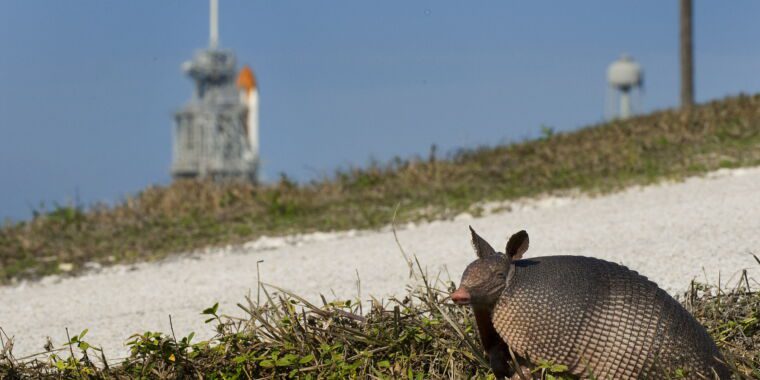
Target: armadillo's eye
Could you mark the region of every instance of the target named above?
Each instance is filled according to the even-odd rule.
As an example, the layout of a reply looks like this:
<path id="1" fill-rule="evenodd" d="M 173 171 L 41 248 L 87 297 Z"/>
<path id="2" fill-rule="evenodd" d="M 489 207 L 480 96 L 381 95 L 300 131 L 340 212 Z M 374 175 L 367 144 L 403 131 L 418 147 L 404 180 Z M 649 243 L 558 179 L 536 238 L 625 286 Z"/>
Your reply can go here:
<path id="1" fill-rule="evenodd" d="M 504 272 L 499 272 L 497 275 L 497 277 L 501 279 L 505 279 L 506 277 L 506 273 Z"/>

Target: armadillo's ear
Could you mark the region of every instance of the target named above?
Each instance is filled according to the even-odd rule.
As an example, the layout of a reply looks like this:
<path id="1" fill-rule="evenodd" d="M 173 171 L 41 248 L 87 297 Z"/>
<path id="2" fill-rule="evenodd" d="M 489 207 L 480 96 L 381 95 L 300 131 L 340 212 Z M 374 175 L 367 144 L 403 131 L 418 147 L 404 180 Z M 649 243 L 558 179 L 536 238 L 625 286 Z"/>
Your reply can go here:
<path id="1" fill-rule="evenodd" d="M 521 259 L 524 253 L 528 250 L 529 246 L 529 238 L 528 233 L 524 230 L 522 230 L 512 235 L 507 244 L 506 249 L 506 254 L 513 260 L 517 260 Z"/>
<path id="2" fill-rule="evenodd" d="M 478 257 L 481 258 L 492 255 L 496 254 L 496 252 L 491 246 L 491 245 L 478 235 L 470 225 L 471 236 L 472 234 L 472 244 L 475 251 Z"/>

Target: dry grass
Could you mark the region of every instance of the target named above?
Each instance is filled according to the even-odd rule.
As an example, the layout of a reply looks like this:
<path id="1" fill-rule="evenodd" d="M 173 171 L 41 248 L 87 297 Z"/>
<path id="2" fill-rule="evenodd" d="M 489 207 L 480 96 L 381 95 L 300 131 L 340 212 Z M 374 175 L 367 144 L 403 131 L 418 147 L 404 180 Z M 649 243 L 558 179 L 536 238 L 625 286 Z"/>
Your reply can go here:
<path id="1" fill-rule="evenodd" d="M 11 349 L 0 349 L 0 378 L 105 379 L 153 378 L 160 379 L 198 378 L 219 379 L 301 378 L 310 379 L 375 378 L 437 379 L 468 378 L 493 379 L 482 353 L 469 308 L 455 306 L 447 298 L 454 284 L 429 279 L 417 270 L 420 287 L 410 287 L 406 298 L 363 303 L 341 300 L 314 305 L 295 295 L 271 286 L 261 286 L 261 302 L 249 299 L 238 305 L 248 317 L 242 319 L 223 316 L 215 304 L 203 312 L 219 333 L 209 341 L 193 342 L 193 335 L 177 338 L 172 331 L 166 333 L 148 332 L 130 337 L 131 356 L 120 361 L 108 361 L 96 347 L 87 342 L 85 333 L 72 337 L 68 346 L 22 360 L 14 358 Z M 683 297 L 685 304 L 706 327 L 723 351 L 735 372 L 734 378 L 760 378 L 760 293 L 749 289 L 746 277 L 739 286 L 728 291 L 696 283 Z M 553 364 L 544 362 L 534 373 L 541 379 L 570 379 L 567 375 L 552 372 Z"/>
<path id="2" fill-rule="evenodd" d="M 703 284 L 693 283 L 690 290 L 682 297 L 684 306 L 706 327 L 726 356 L 727 360 L 735 366 L 734 371 L 747 378 L 760 379 L 760 292 L 751 290 L 750 281 L 745 272 L 743 276 L 734 288 L 727 291 L 714 286 L 707 286 Z"/>
<path id="3" fill-rule="evenodd" d="M 389 221 L 395 205 L 401 204 L 400 221 L 449 217 L 464 211 L 478 212 L 473 205 L 483 201 L 509 199 L 577 188 L 586 191 L 608 191 L 634 184 L 644 184 L 668 178 L 681 178 L 720 168 L 760 164 L 760 95 L 730 98 L 701 105 L 690 114 L 673 111 L 663 111 L 622 122 L 614 122 L 588 127 L 574 132 L 554 134 L 547 130 L 541 139 L 501 146 L 462 150 L 444 157 L 397 159 L 385 164 L 372 164 L 365 168 L 340 171 L 330 178 L 299 185 L 283 176 L 277 183 L 259 187 L 238 183 L 178 182 L 166 187 L 151 187 L 112 206 L 64 207 L 39 212 L 29 221 L 7 224 L 0 229 L 0 284 L 16 278 L 33 278 L 71 268 L 77 273 L 88 261 L 103 264 L 151 260 L 176 252 L 216 245 L 240 243 L 260 236 L 312 231 L 378 227 Z"/>
<path id="4" fill-rule="evenodd" d="M 691 115 L 668 110 L 622 122 L 614 122 L 516 144 L 460 151 L 445 158 L 416 158 L 339 172 L 332 178 L 299 185 L 283 177 L 277 184 L 259 187 L 237 183 L 178 182 L 168 187 L 152 187 L 111 207 L 61 207 L 37 214 L 31 221 L 5 225 L 0 231 L 0 282 L 55 273 L 63 262 L 74 264 L 74 272 L 90 260 L 104 264 L 160 258 L 169 253 L 212 245 L 241 242 L 258 236 L 329 229 L 368 228 L 388 223 L 395 205 L 402 204 L 400 221 L 453 216 L 484 200 L 501 200 L 575 188 L 587 191 L 608 191 L 633 184 L 644 184 L 667 178 L 679 178 L 721 168 L 760 164 L 760 96 L 742 96 L 701 105 Z M 69 345 L 22 361 L 14 357 L 8 341 L 0 341 L 0 378 L 112 379 L 131 378 L 368 378 L 487 378 L 490 374 L 480 351 L 469 310 L 445 301 L 451 284 L 421 279 L 427 285 L 410 290 L 408 297 L 364 304 L 342 300 L 311 305 L 296 295 L 263 286 L 262 302 L 248 300 L 239 306 L 249 317 L 242 319 L 224 317 L 214 306 L 204 311 L 219 333 L 211 341 L 195 342 L 192 337 L 175 337 L 173 332 L 149 332 L 129 338 L 133 353 L 124 360 L 107 361 L 82 333 L 72 336 Z M 729 290 L 697 284 L 683 298 L 687 307 L 706 326 L 736 368 L 736 377 L 760 378 L 760 294 L 746 283 Z"/>

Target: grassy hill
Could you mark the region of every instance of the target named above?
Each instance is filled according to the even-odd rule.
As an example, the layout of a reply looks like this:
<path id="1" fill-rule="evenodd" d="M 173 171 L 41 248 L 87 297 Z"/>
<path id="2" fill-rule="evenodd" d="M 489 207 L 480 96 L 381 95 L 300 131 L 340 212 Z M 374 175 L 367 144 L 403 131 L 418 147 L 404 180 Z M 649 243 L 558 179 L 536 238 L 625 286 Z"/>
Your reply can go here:
<path id="1" fill-rule="evenodd" d="M 450 217 L 464 211 L 478 214 L 478 202 L 504 200 L 574 189 L 593 192 L 604 192 L 635 184 L 646 184 L 665 179 L 681 178 L 724 167 L 760 165 L 760 95 L 733 97 L 700 105 L 689 113 L 667 110 L 633 118 L 591 126 L 567 133 L 545 132 L 543 138 L 507 145 L 461 150 L 446 157 L 429 156 L 393 160 L 387 163 L 337 172 L 330 178 L 303 184 L 295 183 L 284 176 L 276 183 L 259 187 L 240 183 L 178 182 L 166 187 L 151 187 L 113 206 L 65 207 L 38 213 L 29 221 L 7 224 L 0 228 L 0 284 L 16 278 L 32 278 L 63 271 L 75 273 L 89 262 L 108 264 L 158 259 L 172 253 L 216 245 L 244 242 L 260 236 L 324 230 L 377 227 L 389 223 L 396 205 L 400 205 L 398 220 L 404 221 Z"/>
<path id="2" fill-rule="evenodd" d="M 509 145 L 463 150 L 446 157 L 410 158 L 337 173 L 331 178 L 299 185 L 284 177 L 275 184 L 257 187 L 238 183 L 178 182 L 166 187 L 152 187 L 112 207 L 94 206 L 88 208 L 62 207 L 35 215 L 32 220 L 3 226 L 0 230 L 0 284 L 16 278 L 31 278 L 63 270 L 74 273 L 88 262 L 107 264 L 157 259 L 174 252 L 250 240 L 258 236 L 331 229 L 370 228 L 388 224 L 398 204 L 402 221 L 449 217 L 464 211 L 479 213 L 479 203 L 571 190 L 606 193 L 630 185 L 682 178 L 720 168 L 760 165 L 760 95 L 734 97 L 701 105 L 690 113 L 663 111 L 631 119 L 592 126 L 572 132 L 554 134 L 547 130 L 543 138 Z M 316 307 L 297 296 L 262 286 L 264 301 L 237 304 L 249 318 L 225 317 L 216 305 L 203 311 L 219 334 L 209 341 L 194 341 L 192 336 L 178 337 L 172 332 L 147 332 L 127 338 L 131 353 L 125 360 L 108 359 L 84 333 L 73 332 L 68 343 L 33 357 L 15 358 L 7 336 L 0 328 L 0 378 L 236 378 L 493 378 L 478 343 L 470 311 L 446 301 L 452 284 L 431 280 L 420 269 L 414 274 L 429 286 L 410 290 L 406 297 L 368 305 L 339 299 Z M 721 348 L 738 378 L 760 378 L 760 294 L 745 276 L 733 290 L 696 284 L 680 299 L 705 327 Z M 545 379 L 564 378 L 561 367 L 544 361 L 535 372 Z"/>

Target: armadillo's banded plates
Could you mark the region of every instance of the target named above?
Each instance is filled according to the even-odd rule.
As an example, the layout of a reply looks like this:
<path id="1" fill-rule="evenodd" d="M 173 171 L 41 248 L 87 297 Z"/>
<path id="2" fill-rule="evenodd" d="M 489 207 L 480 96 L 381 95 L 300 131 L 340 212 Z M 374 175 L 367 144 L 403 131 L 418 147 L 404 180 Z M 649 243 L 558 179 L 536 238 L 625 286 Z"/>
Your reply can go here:
<path id="1" fill-rule="evenodd" d="M 643 276 L 620 265 L 597 259 L 574 256 L 552 256 L 515 262 L 515 272 L 494 311 L 492 318 L 495 329 L 517 354 L 532 361 L 547 360 L 555 364 L 566 364 L 572 373 L 583 376 L 591 374 L 598 379 L 619 379 L 657 378 L 681 368 L 696 379 L 700 374 L 711 375 L 718 349 L 701 325 L 669 295 Z M 725 368 L 719 367 L 719 373 L 725 374 Z"/>

